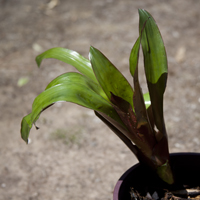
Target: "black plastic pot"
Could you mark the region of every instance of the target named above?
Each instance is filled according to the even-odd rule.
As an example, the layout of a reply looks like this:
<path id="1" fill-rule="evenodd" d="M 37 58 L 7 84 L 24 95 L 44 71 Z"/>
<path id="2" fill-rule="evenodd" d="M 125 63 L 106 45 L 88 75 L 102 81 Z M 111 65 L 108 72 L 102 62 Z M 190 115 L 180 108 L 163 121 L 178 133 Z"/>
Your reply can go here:
<path id="1" fill-rule="evenodd" d="M 136 164 L 124 173 L 118 181 L 115 187 L 113 196 L 113 200 L 131 200 L 130 192 L 130 188 L 133 188 L 140 192 L 141 195 L 145 195 L 147 191 L 146 190 L 153 187 L 156 188 L 169 188 L 169 186 L 162 181 L 150 170 L 144 166 L 140 164 Z M 200 153 L 172 153 L 174 154 L 170 154 L 170 160 L 172 168 L 173 173 L 176 181 L 176 185 L 187 185 L 191 187 L 195 187 L 200 186 Z"/>

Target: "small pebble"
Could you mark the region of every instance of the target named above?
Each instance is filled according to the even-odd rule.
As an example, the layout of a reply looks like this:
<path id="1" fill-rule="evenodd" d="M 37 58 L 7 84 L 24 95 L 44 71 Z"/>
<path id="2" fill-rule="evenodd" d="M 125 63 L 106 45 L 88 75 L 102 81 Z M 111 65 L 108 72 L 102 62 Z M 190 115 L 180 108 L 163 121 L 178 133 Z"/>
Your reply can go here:
<path id="1" fill-rule="evenodd" d="M 2 188 L 5 188 L 6 186 L 5 182 L 4 184 L 3 182 L 1 185 Z"/>

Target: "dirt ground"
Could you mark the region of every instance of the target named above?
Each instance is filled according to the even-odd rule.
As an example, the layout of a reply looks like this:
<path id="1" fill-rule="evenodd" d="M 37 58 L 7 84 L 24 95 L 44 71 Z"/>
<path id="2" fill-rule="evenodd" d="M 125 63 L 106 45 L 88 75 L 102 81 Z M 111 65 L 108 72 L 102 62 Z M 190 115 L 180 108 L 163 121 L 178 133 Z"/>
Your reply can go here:
<path id="1" fill-rule="evenodd" d="M 72 71 L 73 67 L 61 62 L 49 59 L 42 62 L 42 67 L 38 69 L 34 60 L 36 55 L 50 48 L 59 46 L 74 50 L 87 57 L 90 45 L 100 49 L 123 73 L 128 79 L 132 83 L 128 68 L 129 53 L 138 35 L 138 8 L 143 8 L 149 11 L 157 21 L 164 40 L 168 56 L 169 66 L 169 76 L 165 99 L 165 117 L 169 138 L 170 152 L 200 152 L 200 55 L 200 1 L 194 0 L 143 0 L 139 1 L 123 0 L 103 0 L 99 1 L 89 0 L 50 0 L 0 0 L 0 200 L 112 200 L 112 193 L 115 183 L 124 171 L 137 162 L 134 156 L 116 136 L 99 120 L 95 117 L 92 111 L 86 109 L 70 103 L 62 103 L 56 104 L 42 114 L 37 124 L 40 128 L 37 132 L 33 127 L 30 137 L 32 142 L 27 146 L 20 137 L 20 125 L 22 117 L 31 111 L 31 105 L 35 97 L 44 90 L 46 85 L 55 77 L 68 71 Z M 27 80 L 26 84 L 20 84 L 20 80 Z"/>

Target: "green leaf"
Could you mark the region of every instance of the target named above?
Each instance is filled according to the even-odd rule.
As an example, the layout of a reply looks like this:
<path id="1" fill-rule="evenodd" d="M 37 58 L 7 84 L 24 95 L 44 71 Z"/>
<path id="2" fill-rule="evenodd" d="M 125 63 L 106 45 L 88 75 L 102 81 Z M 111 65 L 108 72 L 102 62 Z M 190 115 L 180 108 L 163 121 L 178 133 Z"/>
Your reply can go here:
<path id="1" fill-rule="evenodd" d="M 139 81 L 138 72 L 138 64 L 140 45 L 140 37 L 139 37 L 133 47 L 131 52 L 129 60 L 130 66 L 130 72 L 134 79 L 134 94 L 133 99 L 134 109 L 136 114 L 137 120 L 137 126 L 139 127 L 148 123 L 147 116 L 147 114 L 144 99 L 140 85 Z"/>
<path id="2" fill-rule="evenodd" d="M 172 185 L 174 183 L 174 179 L 173 175 L 169 161 L 168 159 L 166 162 L 166 163 L 159 167 L 158 167 L 156 171 L 160 178 L 170 185 Z"/>
<path id="3" fill-rule="evenodd" d="M 57 59 L 73 66 L 80 72 L 86 76 L 92 79 L 93 81 L 97 82 L 96 78 L 94 74 L 90 63 L 89 60 L 82 56 L 76 52 L 71 50 L 59 47 L 57 47 L 48 50 L 37 56 L 36 59 L 37 64 L 39 67 L 43 59 L 48 58 L 52 58 Z"/>
<path id="4" fill-rule="evenodd" d="M 133 47 L 131 51 L 130 57 L 129 60 L 130 68 L 130 72 L 132 76 L 133 77 L 134 77 L 135 71 L 138 65 L 139 52 L 140 46 L 140 38 L 139 36 Z"/>
<path id="5" fill-rule="evenodd" d="M 139 36 L 133 47 L 131 51 L 130 57 L 129 60 L 130 68 L 130 72 L 132 76 L 133 77 L 134 77 L 135 71 L 138 65 L 139 52 L 140 44 L 140 38 Z M 145 103 L 146 109 L 148 109 L 151 104 L 149 93 L 148 91 L 147 93 L 143 94 L 143 96 Z"/>
<path id="6" fill-rule="evenodd" d="M 147 110 L 150 106 L 151 104 L 151 102 L 149 92 L 148 92 L 144 94 L 143 95 L 144 100 L 145 102 L 145 106 Z"/>
<path id="7" fill-rule="evenodd" d="M 151 101 L 152 108 L 155 124 L 160 132 L 162 133 L 160 134 L 166 134 L 165 126 L 164 122 L 163 105 L 163 87 L 162 85 L 164 81 L 165 79 L 166 81 L 167 75 L 166 73 L 161 76 L 156 84 L 152 84 L 149 82 L 148 84 Z"/>
<path id="8" fill-rule="evenodd" d="M 27 143 L 28 143 L 28 137 L 31 127 L 32 129 L 32 125 L 33 123 L 31 121 L 31 113 L 27 115 L 22 119 L 21 126 L 21 136 L 23 140 Z"/>
<path id="9" fill-rule="evenodd" d="M 161 35 L 156 23 L 151 15 L 147 11 L 139 9 L 139 13 L 140 19 L 139 26 L 140 34 L 142 30 L 141 42 L 144 56 L 145 75 L 146 73 L 147 82 L 150 95 L 155 124 L 162 134 L 165 134 L 166 130 L 165 131 L 163 112 L 163 95 L 165 91 L 167 79 L 167 58 L 165 49 Z"/>
<path id="10" fill-rule="evenodd" d="M 129 102 L 133 109 L 133 90 L 129 83 L 126 79 L 116 67 L 103 55 L 100 51 L 93 47 L 91 47 L 89 56 L 92 67 L 98 81 L 104 91 L 110 100 L 111 98 L 111 92 L 115 95 L 120 97 L 128 102 Z"/>
<path id="11" fill-rule="evenodd" d="M 93 81 L 87 77 L 75 72 L 69 72 L 61 75 L 56 78 L 48 84 L 45 90 L 49 89 L 49 88 L 62 83 L 67 84 L 72 82 L 76 84 L 76 83 L 80 83 L 88 87 L 101 96 L 105 99 L 109 101 L 109 100 L 104 92 L 100 86 L 100 85 Z"/>
<path id="12" fill-rule="evenodd" d="M 153 18 L 147 11 L 140 9 L 139 10 L 139 14 L 140 18 L 139 25 L 140 35 L 142 30 L 142 36 L 141 41 L 144 57 L 145 69 L 147 80 L 153 84 L 157 83 L 158 79 L 160 78 L 163 73 L 167 73 L 168 69 L 167 64 L 167 58 L 165 49 L 163 41 L 159 30 L 156 23 Z M 145 28 L 144 26 L 145 23 Z"/>
<path id="13" fill-rule="evenodd" d="M 137 122 L 136 127 L 137 127 L 136 131 L 138 131 L 140 136 L 141 136 L 143 142 L 140 146 L 140 148 L 144 154 L 148 157 L 151 157 L 152 148 L 156 143 L 154 133 L 152 128 L 148 117 L 145 103 L 143 94 L 140 86 L 138 74 L 138 62 L 139 58 L 140 42 L 140 38 L 143 36 L 140 36 L 137 40 L 133 47 L 131 52 L 129 61 L 130 63 L 130 70 L 134 80 L 134 92 L 133 101 Z M 140 142 L 135 143 L 137 146 Z M 148 94 L 147 92 L 146 97 L 147 99 L 147 95 Z"/>
<path id="14" fill-rule="evenodd" d="M 120 123 L 123 124 L 121 120 L 114 109 L 109 102 L 99 95 L 86 85 L 83 83 L 75 83 L 71 82 L 66 84 L 64 83 L 53 86 L 49 88 L 36 97 L 36 98 L 33 103 L 32 108 L 32 113 L 24 117 L 22 121 L 21 128 L 21 134 L 23 139 L 27 142 L 28 140 L 29 133 L 32 126 L 36 121 L 39 117 L 41 112 L 56 102 L 63 101 L 72 102 L 93 110 L 98 111 L 104 113 Z"/>
<path id="15" fill-rule="evenodd" d="M 139 36 L 133 47 L 131 51 L 130 57 L 129 60 L 130 68 L 130 72 L 132 76 L 133 77 L 134 77 L 135 71 L 138 65 L 139 54 L 140 42 L 140 38 Z M 143 97 L 145 102 L 146 109 L 148 109 L 151 104 L 149 92 L 148 92 L 144 94 L 143 93 Z"/>

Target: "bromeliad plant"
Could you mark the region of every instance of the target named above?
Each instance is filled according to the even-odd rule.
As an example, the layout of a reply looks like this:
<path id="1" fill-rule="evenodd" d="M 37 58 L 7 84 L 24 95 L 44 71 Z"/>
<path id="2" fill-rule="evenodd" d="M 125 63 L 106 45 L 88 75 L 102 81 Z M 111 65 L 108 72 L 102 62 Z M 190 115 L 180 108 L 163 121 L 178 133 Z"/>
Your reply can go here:
<path id="1" fill-rule="evenodd" d="M 39 67 L 43 59 L 48 58 L 54 58 L 67 63 L 75 67 L 81 73 L 70 72 L 61 75 L 49 83 L 44 92 L 37 96 L 32 105 L 32 112 L 23 118 L 21 125 L 21 135 L 24 140 L 28 142 L 29 133 L 32 126 L 38 119 L 42 111 L 59 101 L 63 101 L 72 102 L 93 110 L 98 117 L 123 141 L 136 156 L 140 162 L 145 164 L 155 170 L 160 178 L 169 184 L 173 184 L 174 181 L 170 166 L 167 135 L 164 121 L 163 110 L 163 96 L 165 91 L 167 79 L 167 58 L 165 48 L 158 28 L 153 18 L 147 11 L 139 9 L 139 36 L 131 51 L 129 62 L 130 64 L 130 72 L 133 77 L 134 88 L 132 88 L 128 81 L 118 70 L 100 51 L 93 47 L 90 47 L 89 60 L 83 57 L 76 52 L 62 48 L 53 48 L 48 50 L 36 57 L 36 61 Z M 146 78 L 149 92 L 143 95 L 140 85 L 138 75 L 138 63 L 140 44 L 142 47 L 144 58 L 144 65 Z"/>

